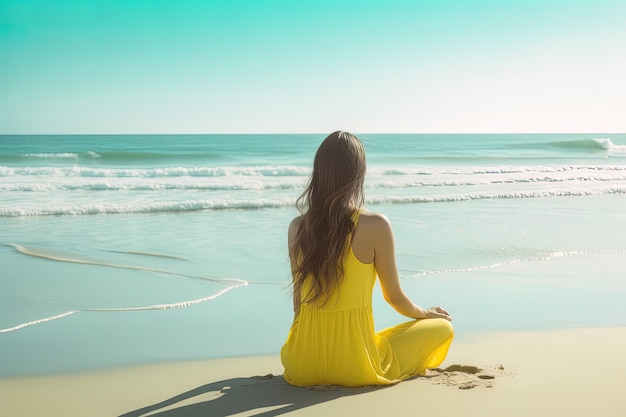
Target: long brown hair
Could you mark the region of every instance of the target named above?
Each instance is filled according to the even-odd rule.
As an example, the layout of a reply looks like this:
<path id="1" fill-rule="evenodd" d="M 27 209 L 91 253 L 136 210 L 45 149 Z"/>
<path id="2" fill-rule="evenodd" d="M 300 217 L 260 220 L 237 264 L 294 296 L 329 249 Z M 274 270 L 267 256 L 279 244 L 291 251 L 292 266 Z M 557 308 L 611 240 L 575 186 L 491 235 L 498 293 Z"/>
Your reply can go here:
<path id="1" fill-rule="evenodd" d="M 348 237 L 355 227 L 351 217 L 355 210 L 361 208 L 364 202 L 363 183 L 366 170 L 365 154 L 362 142 L 355 136 L 345 131 L 337 131 L 330 134 L 319 147 L 314 160 L 313 171 L 306 189 L 295 203 L 302 216 L 295 236 L 295 240 L 290 249 L 292 259 L 296 259 L 296 265 L 292 267 L 294 280 L 294 290 L 298 290 L 308 275 L 312 277 L 311 290 L 302 301 L 310 303 L 320 300 L 324 304 L 334 288 L 336 288 L 343 276 L 342 262 L 346 247 Z"/>

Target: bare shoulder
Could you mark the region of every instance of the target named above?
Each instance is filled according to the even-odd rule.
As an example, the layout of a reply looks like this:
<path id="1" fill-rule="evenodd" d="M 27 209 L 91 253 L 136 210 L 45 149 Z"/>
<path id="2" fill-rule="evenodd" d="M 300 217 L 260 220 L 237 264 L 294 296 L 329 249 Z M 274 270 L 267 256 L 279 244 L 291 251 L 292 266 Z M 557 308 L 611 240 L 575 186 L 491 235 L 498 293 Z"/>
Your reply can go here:
<path id="1" fill-rule="evenodd" d="M 363 210 L 359 218 L 359 223 L 362 222 L 368 225 L 373 226 L 387 226 L 391 224 L 388 219 L 384 214 L 367 210 Z"/>
<path id="2" fill-rule="evenodd" d="M 290 239 L 294 238 L 300 226 L 302 220 L 302 216 L 298 216 L 293 219 L 292 220 L 289 226 L 288 231 L 288 235 Z"/>
<path id="3" fill-rule="evenodd" d="M 289 226 L 290 229 L 299 227 L 300 224 L 302 220 L 302 216 L 301 215 L 292 219 L 292 220 Z"/>
<path id="4" fill-rule="evenodd" d="M 368 211 L 364 210 L 361 214 L 356 228 L 354 232 L 352 248 L 355 255 L 362 263 L 380 262 L 384 262 L 384 259 L 389 257 L 389 251 L 393 249 L 393 234 L 390 223 L 386 216 L 380 213 Z"/>
<path id="5" fill-rule="evenodd" d="M 376 234 L 391 231 L 391 225 L 388 219 L 385 215 L 381 213 L 364 210 L 361 214 L 359 218 L 359 227 L 362 227 L 367 232 Z"/>

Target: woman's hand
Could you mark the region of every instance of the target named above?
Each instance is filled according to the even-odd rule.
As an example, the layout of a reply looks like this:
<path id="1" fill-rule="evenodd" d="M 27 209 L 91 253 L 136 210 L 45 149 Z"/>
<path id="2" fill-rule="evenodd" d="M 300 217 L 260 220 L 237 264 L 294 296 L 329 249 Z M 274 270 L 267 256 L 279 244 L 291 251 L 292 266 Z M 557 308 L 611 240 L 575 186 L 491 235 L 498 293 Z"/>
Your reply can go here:
<path id="1" fill-rule="evenodd" d="M 443 318 L 449 321 L 452 321 L 452 317 L 450 315 L 444 308 L 440 307 L 436 306 L 438 307 L 433 307 L 427 310 L 427 318 Z"/>

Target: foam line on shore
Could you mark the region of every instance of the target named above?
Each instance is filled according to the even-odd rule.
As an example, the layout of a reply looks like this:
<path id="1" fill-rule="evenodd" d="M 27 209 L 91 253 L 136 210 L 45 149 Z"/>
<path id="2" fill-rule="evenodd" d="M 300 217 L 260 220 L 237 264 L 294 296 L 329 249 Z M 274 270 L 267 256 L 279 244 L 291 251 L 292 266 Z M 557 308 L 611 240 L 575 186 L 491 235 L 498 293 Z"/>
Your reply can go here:
<path id="1" fill-rule="evenodd" d="M 6 333 L 22 329 L 29 326 L 40 324 L 62 318 L 67 317 L 76 313 L 80 312 L 80 310 L 72 310 L 74 311 L 69 311 L 61 314 L 40 319 L 20 324 L 10 328 L 0 329 L 0 333 Z"/>
<path id="2" fill-rule="evenodd" d="M 580 251 L 574 250 L 564 250 L 551 252 L 542 256 L 538 256 L 508 260 L 485 265 L 446 269 L 426 271 L 417 272 L 415 271 L 408 271 L 414 273 L 407 275 L 402 275 L 401 278 L 406 279 L 417 278 L 430 275 L 435 275 L 451 273 L 466 272 L 470 272 L 483 270 L 494 269 L 503 266 L 526 262 L 536 262 L 547 261 L 562 257 L 575 256 L 586 256 L 604 254 L 621 254 L 626 252 L 626 249 L 607 249 L 605 250 L 584 250 Z"/>
<path id="3" fill-rule="evenodd" d="M 80 258 L 73 255 L 69 256 L 45 251 L 13 243 L 7 243 L 4 245 L 12 247 L 19 253 L 26 255 L 54 261 L 100 266 L 115 268 L 136 270 L 168 274 L 174 275 L 228 285 L 216 293 L 198 299 L 181 301 L 180 302 L 159 304 L 146 306 L 135 306 L 112 308 L 87 308 L 68 311 L 60 314 L 23 323 L 4 329 L 0 329 L 0 333 L 8 333 L 28 327 L 67 317 L 80 312 L 124 312 L 158 310 L 163 310 L 181 308 L 187 307 L 213 300 L 236 288 L 248 286 L 249 284 L 266 285 L 284 285 L 284 283 L 270 282 L 256 282 L 233 278 L 213 278 L 145 267 L 109 263 L 85 258 Z M 139 253 L 145 255 L 145 253 Z"/>
<path id="4" fill-rule="evenodd" d="M 218 283 L 228 284 L 245 282 L 247 286 L 249 281 L 233 278 L 214 278 L 172 271 L 158 269 L 147 267 L 112 263 L 89 259 L 62 255 L 44 251 L 34 248 L 12 243 L 6 243 L 6 245 L 12 247 L 22 254 L 29 256 L 55 261 L 72 263 L 99 266 L 114 268 L 135 270 L 159 273 L 167 274 L 202 280 Z"/>
<path id="5" fill-rule="evenodd" d="M 125 254 L 145 256 L 151 257 L 155 257 L 180 260 L 186 261 L 190 261 L 190 259 L 178 256 L 165 254 L 147 252 L 137 251 L 131 251 L 111 250 L 107 250 L 108 252 Z"/>
<path id="6" fill-rule="evenodd" d="M 93 312 L 97 313 L 108 312 L 128 312 L 139 311 L 162 310 L 182 308 L 213 300 L 236 288 L 240 287 L 247 286 L 248 282 L 242 281 L 241 283 L 232 285 L 206 297 L 198 299 L 166 304 L 160 304 L 147 306 L 133 307 L 107 308 L 90 308 L 68 311 L 58 315 L 47 317 L 24 323 L 19 324 L 10 328 L 0 329 L 0 333 L 7 333 L 22 329 L 26 327 L 36 325 L 63 318 L 82 312 Z"/>

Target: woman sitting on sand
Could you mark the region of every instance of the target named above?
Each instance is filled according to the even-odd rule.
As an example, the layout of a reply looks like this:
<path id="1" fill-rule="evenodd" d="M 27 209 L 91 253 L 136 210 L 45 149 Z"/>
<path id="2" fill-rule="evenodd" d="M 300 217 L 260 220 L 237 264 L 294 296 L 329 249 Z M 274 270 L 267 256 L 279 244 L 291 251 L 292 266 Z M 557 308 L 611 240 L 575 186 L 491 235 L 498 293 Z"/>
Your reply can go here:
<path id="1" fill-rule="evenodd" d="M 401 289 L 395 259 L 393 231 L 385 215 L 364 210 L 363 184 L 366 168 L 364 148 L 359 139 L 348 132 L 334 132 L 327 137 L 320 146 L 315 157 L 313 171 L 308 186 L 296 203 L 302 214 L 290 223 L 288 235 L 289 253 L 293 279 L 294 320 L 281 354 L 285 381 L 301 386 L 322 385 L 362 386 L 391 384 L 424 373 L 425 369 L 436 367 L 443 363 L 454 334 L 449 313 L 439 306 L 426 310 L 414 304 Z M 372 290 L 378 275 L 385 300 L 399 312 L 412 320 L 378 332 L 374 331 L 372 308 Z"/>

